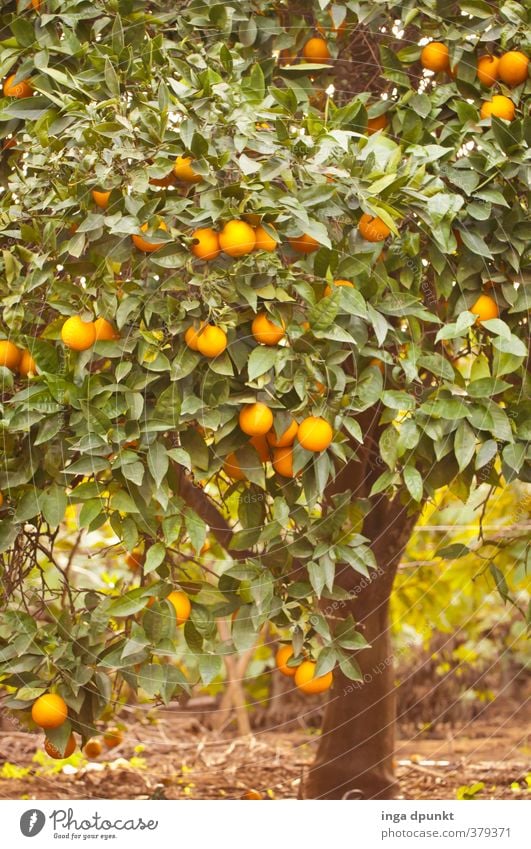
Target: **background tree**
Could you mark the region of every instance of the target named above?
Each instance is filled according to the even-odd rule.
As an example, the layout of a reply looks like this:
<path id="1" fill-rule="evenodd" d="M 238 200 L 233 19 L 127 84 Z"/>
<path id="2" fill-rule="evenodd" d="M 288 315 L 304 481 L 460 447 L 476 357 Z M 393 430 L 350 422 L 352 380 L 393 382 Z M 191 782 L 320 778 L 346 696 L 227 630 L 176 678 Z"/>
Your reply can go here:
<path id="1" fill-rule="evenodd" d="M 371 799 L 392 796 L 394 703 L 388 604 L 396 569 L 422 505 L 444 485 L 465 501 L 477 485 L 530 477 L 526 457 L 530 415 L 527 386 L 528 152 L 528 13 L 523 4 L 354 2 L 173 2 L 45 0 L 2 4 L 0 133 L 3 142 L 0 230 L 2 237 L 2 519 L 4 679 L 10 709 L 26 711 L 50 689 L 65 699 L 69 718 L 46 732 L 62 753 L 73 730 L 87 739 L 97 717 L 109 711 L 123 681 L 167 702 L 193 685 L 173 662 L 176 629 L 181 626 L 203 682 L 214 679 L 226 653 L 247 651 L 266 622 L 290 637 L 295 682 L 306 692 L 333 686 L 317 757 L 303 794 L 333 799 L 356 787 Z M 79 528 L 91 532 L 110 524 L 115 541 L 137 567 L 129 580 L 96 592 L 58 561 L 65 511 L 77 507 Z M 201 553 L 209 532 L 216 540 L 214 564 Z M 230 636 L 220 638 L 216 620 L 233 615 Z M 505 578 L 494 553 L 492 575 L 500 589 Z"/>

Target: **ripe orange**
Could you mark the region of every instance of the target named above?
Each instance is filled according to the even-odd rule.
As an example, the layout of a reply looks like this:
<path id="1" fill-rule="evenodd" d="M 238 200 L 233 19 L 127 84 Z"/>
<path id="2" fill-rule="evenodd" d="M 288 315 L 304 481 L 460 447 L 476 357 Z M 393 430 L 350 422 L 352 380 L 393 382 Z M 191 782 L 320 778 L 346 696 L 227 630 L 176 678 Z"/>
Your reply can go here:
<path id="1" fill-rule="evenodd" d="M 59 727 L 67 719 L 68 713 L 67 705 L 60 695 L 50 693 L 46 693 L 36 699 L 32 706 L 31 715 L 35 724 L 43 728 L 49 729 Z"/>
<path id="2" fill-rule="evenodd" d="M 260 402 L 245 405 L 241 410 L 239 416 L 239 425 L 242 431 L 250 436 L 265 435 L 271 428 L 273 424 L 273 415 L 269 407 Z"/>
<path id="3" fill-rule="evenodd" d="M 255 789 L 249 789 L 244 795 L 244 799 L 247 800 L 263 800 L 264 796 L 260 792 Z"/>
<path id="4" fill-rule="evenodd" d="M 262 312 L 255 317 L 252 323 L 252 333 L 255 340 L 260 344 L 268 346 L 274 346 L 285 336 L 284 321 L 280 326 L 269 319 L 266 313 Z"/>
<path id="5" fill-rule="evenodd" d="M 209 227 L 196 229 L 192 234 L 192 239 L 195 240 L 191 247 L 191 252 L 198 258 L 206 261 L 214 259 L 220 254 L 220 246 L 218 233 Z"/>
<path id="6" fill-rule="evenodd" d="M 296 252 L 304 254 L 309 254 L 319 249 L 320 247 L 320 243 L 310 235 L 306 234 L 301 234 L 300 236 L 289 238 L 288 240 L 291 246 Z"/>
<path id="7" fill-rule="evenodd" d="M 30 97 L 33 93 L 33 89 L 30 80 L 23 80 L 15 84 L 14 81 L 16 74 L 11 74 L 5 81 L 3 87 L 3 93 L 5 97 L 24 98 Z"/>
<path id="8" fill-rule="evenodd" d="M 297 668 L 295 673 L 294 680 L 297 687 L 306 694 L 316 694 L 324 692 L 330 688 L 333 682 L 333 675 L 331 671 L 317 678 L 314 677 L 316 665 L 315 661 L 305 660 Z"/>
<path id="9" fill-rule="evenodd" d="M 156 251 L 163 246 L 163 242 L 151 242 L 145 239 L 141 236 L 137 234 L 133 234 L 131 238 L 135 246 L 142 251 L 148 253 Z M 168 228 L 165 222 L 160 219 L 155 229 L 166 232 Z M 145 233 L 148 229 L 148 224 L 147 222 L 141 225 L 140 230 Z"/>
<path id="10" fill-rule="evenodd" d="M 385 367 L 384 362 L 376 358 L 374 358 L 370 360 L 369 366 L 375 367 L 379 369 L 383 375 L 385 372 Z"/>
<path id="11" fill-rule="evenodd" d="M 277 246 L 277 241 L 269 235 L 263 226 L 260 225 L 255 228 L 255 250 L 260 251 L 272 252 L 276 250 Z M 270 229 L 273 229 L 270 224 Z"/>
<path id="12" fill-rule="evenodd" d="M 277 437 L 274 430 L 269 431 L 266 436 L 268 442 L 272 447 L 279 448 L 287 447 L 292 445 L 297 434 L 298 428 L 298 423 L 293 419 L 286 429 L 281 435 Z"/>
<path id="13" fill-rule="evenodd" d="M 99 208 L 103 209 L 107 209 L 111 192 L 111 191 L 92 190 L 92 197 L 95 203 Z"/>
<path id="14" fill-rule="evenodd" d="M 144 564 L 145 560 L 145 553 L 137 549 L 136 549 L 131 552 L 127 554 L 125 558 L 125 562 L 130 571 L 135 572 L 140 570 Z"/>
<path id="15" fill-rule="evenodd" d="M 477 78 L 483 85 L 491 87 L 497 81 L 499 73 L 499 57 L 495 56 L 485 55 L 480 57 L 477 64 Z"/>
<path id="16" fill-rule="evenodd" d="M 293 655 L 293 649 L 291 645 L 282 645 L 278 650 L 275 657 L 275 662 L 277 667 L 282 674 L 288 677 L 294 677 L 297 667 L 290 667 L 286 665 L 288 661 Z"/>
<path id="17" fill-rule="evenodd" d="M 219 244 L 222 251 L 228 255 L 234 258 L 240 257 L 253 251 L 255 247 L 256 241 L 255 231 L 249 224 L 244 221 L 234 219 L 226 223 L 219 235 Z"/>
<path id="18" fill-rule="evenodd" d="M 314 62 L 325 62 L 330 58 L 330 54 L 327 43 L 324 39 L 317 37 L 311 37 L 305 44 L 303 48 L 303 56 L 308 60 Z"/>
<path id="19" fill-rule="evenodd" d="M 3 506 L 4 502 L 4 497 L 2 492 L 0 492 L 0 509 Z"/>
<path id="20" fill-rule="evenodd" d="M 95 759 L 100 755 L 102 751 L 102 747 L 101 743 L 97 738 L 93 738 L 86 743 L 83 750 L 86 756 L 90 759 Z"/>
<path id="21" fill-rule="evenodd" d="M 490 319 L 498 318 L 499 314 L 498 306 L 495 300 L 489 295 L 481 294 L 470 309 L 471 313 L 478 315 L 477 324 Z"/>
<path id="22" fill-rule="evenodd" d="M 520 51 L 509 51 L 500 57 L 498 68 L 498 76 L 507 85 L 513 87 L 525 82 L 528 76 L 529 59 L 525 54 Z"/>
<path id="23" fill-rule="evenodd" d="M 149 184 L 160 187 L 166 187 L 174 185 L 178 181 L 172 169 L 172 171 L 163 178 L 149 178 Z"/>
<path id="24" fill-rule="evenodd" d="M 370 242 L 377 242 L 384 241 L 391 233 L 390 228 L 379 217 L 373 216 L 365 212 L 361 217 L 358 226 L 359 233 L 364 239 Z"/>
<path id="25" fill-rule="evenodd" d="M 66 347 L 76 351 L 83 351 L 89 349 L 94 343 L 96 339 L 96 334 L 95 323 L 91 321 L 87 322 L 83 321 L 79 315 L 74 315 L 67 319 L 63 325 L 61 331 L 61 338 Z"/>
<path id="26" fill-rule="evenodd" d="M 481 119 L 486 119 L 494 115 L 495 116 L 511 122 L 515 116 L 515 105 L 511 99 L 503 95 L 494 95 L 490 101 L 484 101 L 481 107 L 480 113 Z"/>
<path id="27" fill-rule="evenodd" d="M 297 436 L 298 441 L 303 448 L 309 451 L 316 452 L 320 452 L 328 448 L 333 438 L 333 430 L 329 423 L 324 419 L 320 417 L 310 416 L 303 420 L 299 426 Z"/>
<path id="28" fill-rule="evenodd" d="M 285 446 L 287 447 L 275 448 L 273 452 L 273 456 L 272 465 L 276 472 L 280 475 L 287 478 L 294 478 L 293 463 L 293 450 L 292 446 Z"/>
<path id="29" fill-rule="evenodd" d="M 19 366 L 22 356 L 22 350 L 17 347 L 14 343 L 6 340 L 0 340 L 0 365 L 10 369 L 10 370 L 15 371 Z"/>
<path id="30" fill-rule="evenodd" d="M 123 742 L 124 736 L 122 730 L 118 728 L 114 727 L 106 730 L 103 736 L 103 740 L 107 748 L 110 749 L 115 748 Z"/>
<path id="31" fill-rule="evenodd" d="M 325 297 L 331 296 L 335 287 L 346 287 L 355 288 L 354 284 L 350 281 L 342 279 L 338 279 L 333 281 L 333 286 L 328 285 L 325 287 L 324 294 Z"/>
<path id="32" fill-rule="evenodd" d="M 373 118 L 369 118 L 367 122 L 367 134 L 369 136 L 386 127 L 388 123 L 386 114 L 381 115 Z"/>
<path id="33" fill-rule="evenodd" d="M 420 60 L 423 67 L 428 70 L 435 72 L 448 71 L 450 67 L 448 46 L 440 42 L 434 41 L 426 45 L 422 50 Z"/>
<path id="34" fill-rule="evenodd" d="M 227 337 L 225 332 L 220 328 L 211 324 L 205 324 L 197 336 L 197 349 L 200 353 L 209 358 L 215 358 L 225 351 L 227 344 Z"/>
<path id="35" fill-rule="evenodd" d="M 76 742 L 73 732 L 67 742 L 64 753 L 63 755 L 59 750 L 51 741 L 46 738 L 45 741 L 44 748 L 47 754 L 54 759 L 66 759 L 76 750 Z"/>
<path id="36" fill-rule="evenodd" d="M 185 331 L 184 340 L 186 344 L 191 350 L 198 351 L 198 335 L 200 328 L 197 328 L 192 325 Z"/>
<path id="37" fill-rule="evenodd" d="M 94 323 L 95 332 L 96 336 L 95 337 L 96 341 L 107 341 L 119 339 L 120 335 L 118 332 L 109 321 L 102 317 L 98 317 Z"/>
<path id="38" fill-rule="evenodd" d="M 265 436 L 261 435 L 257 435 L 250 438 L 250 443 L 255 449 L 262 463 L 267 463 L 270 459 L 270 454 L 269 445 Z"/>
<path id="39" fill-rule="evenodd" d="M 19 374 L 24 377 L 26 377 L 30 374 L 36 374 L 36 364 L 29 350 L 25 349 L 22 353 L 20 361 L 18 367 Z"/>
<path id="40" fill-rule="evenodd" d="M 240 481 L 246 479 L 246 477 L 240 466 L 238 459 L 235 453 L 231 453 L 226 458 L 223 465 L 223 468 L 226 474 L 234 480 Z"/>
<path id="41" fill-rule="evenodd" d="M 179 626 L 189 619 L 191 610 L 191 604 L 187 595 L 181 591 L 173 591 L 168 595 L 166 600 L 172 604 L 175 610 L 177 622 Z"/>
<path id="42" fill-rule="evenodd" d="M 183 182 L 190 183 L 195 183 L 201 181 L 202 177 L 194 171 L 191 165 L 192 161 L 192 158 L 187 156 L 177 156 L 174 166 L 173 172 L 177 179 Z"/>
<path id="43" fill-rule="evenodd" d="M 31 0 L 31 4 L 33 8 L 35 11 L 39 11 L 40 10 L 41 0 Z"/>

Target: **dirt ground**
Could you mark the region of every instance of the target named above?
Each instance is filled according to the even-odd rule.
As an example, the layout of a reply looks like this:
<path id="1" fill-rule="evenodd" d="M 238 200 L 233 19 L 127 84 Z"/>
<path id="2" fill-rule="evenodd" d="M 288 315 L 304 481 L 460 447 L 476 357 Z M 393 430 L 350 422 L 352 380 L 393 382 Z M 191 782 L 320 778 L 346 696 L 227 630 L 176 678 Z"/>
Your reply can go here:
<path id="1" fill-rule="evenodd" d="M 146 714 L 139 708 L 128 708 L 129 718 L 124 742 L 118 748 L 103 753 L 98 760 L 90 762 L 78 755 L 76 762 L 62 765 L 59 772 L 50 772 L 50 763 L 40 757 L 36 763 L 33 758 L 41 743 L 41 736 L 8 729 L 0 733 L 0 799 L 150 799 L 242 799 L 250 789 L 259 791 L 265 799 L 296 798 L 302 775 L 312 760 L 320 736 L 315 729 L 301 728 L 284 732 L 277 730 L 258 731 L 250 738 L 239 738 L 233 734 L 217 735 L 191 714 L 167 710 Z M 531 763 L 531 705 L 526 701 L 515 713 L 508 702 L 496 709 L 492 707 L 479 718 L 460 727 L 439 729 L 429 737 L 426 733 L 403 735 L 397 742 L 396 765 L 403 799 L 455 799 L 460 788 L 482 782 L 484 786 L 475 797 L 483 799 L 529 798 Z M 20 770 L 29 768 L 29 772 L 20 775 Z"/>

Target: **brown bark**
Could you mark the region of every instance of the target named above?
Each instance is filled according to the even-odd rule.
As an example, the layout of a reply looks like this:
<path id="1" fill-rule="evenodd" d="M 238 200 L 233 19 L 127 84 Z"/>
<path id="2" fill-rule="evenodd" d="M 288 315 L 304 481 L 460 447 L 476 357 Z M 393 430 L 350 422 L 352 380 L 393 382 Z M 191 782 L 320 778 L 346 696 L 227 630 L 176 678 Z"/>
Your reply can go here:
<path id="1" fill-rule="evenodd" d="M 366 518 L 364 532 L 370 539 L 379 566 L 369 583 L 350 571 L 342 574 L 339 582 L 352 593 L 352 598 L 338 614 L 344 616 L 352 615 L 371 647 L 358 653 L 357 659 L 363 675 L 363 681 L 353 683 L 340 673 L 335 675 L 334 685 L 326 708 L 322 732 L 315 761 L 301 790 L 302 798 L 341 799 L 349 791 L 361 791 L 360 796 L 369 799 L 394 798 L 397 789 L 393 765 L 395 716 L 395 690 L 391 640 L 388 614 L 391 591 L 398 564 L 417 516 L 408 516 L 404 507 L 381 499 Z"/>

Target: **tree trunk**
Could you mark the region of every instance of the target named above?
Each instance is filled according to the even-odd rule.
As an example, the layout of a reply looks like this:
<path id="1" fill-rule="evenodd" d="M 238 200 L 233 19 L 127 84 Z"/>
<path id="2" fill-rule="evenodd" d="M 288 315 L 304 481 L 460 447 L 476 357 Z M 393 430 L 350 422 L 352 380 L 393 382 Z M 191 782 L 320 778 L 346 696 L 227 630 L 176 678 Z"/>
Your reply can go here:
<path id="1" fill-rule="evenodd" d="M 357 659 L 363 675 L 363 681 L 354 682 L 337 673 L 325 712 L 324 723 L 316 757 L 301 791 L 302 798 L 342 799 L 348 791 L 360 791 L 359 795 L 367 799 L 391 799 L 396 795 L 397 787 L 393 766 L 395 719 L 395 686 L 389 618 L 389 600 L 397 567 L 417 516 L 407 516 L 406 510 L 398 505 L 380 502 L 365 519 L 364 534 L 370 538 L 378 566 L 369 582 L 349 570 L 344 570 L 338 581 L 352 594 L 352 599 L 335 616 L 352 615 L 371 647 L 359 652 Z"/>

